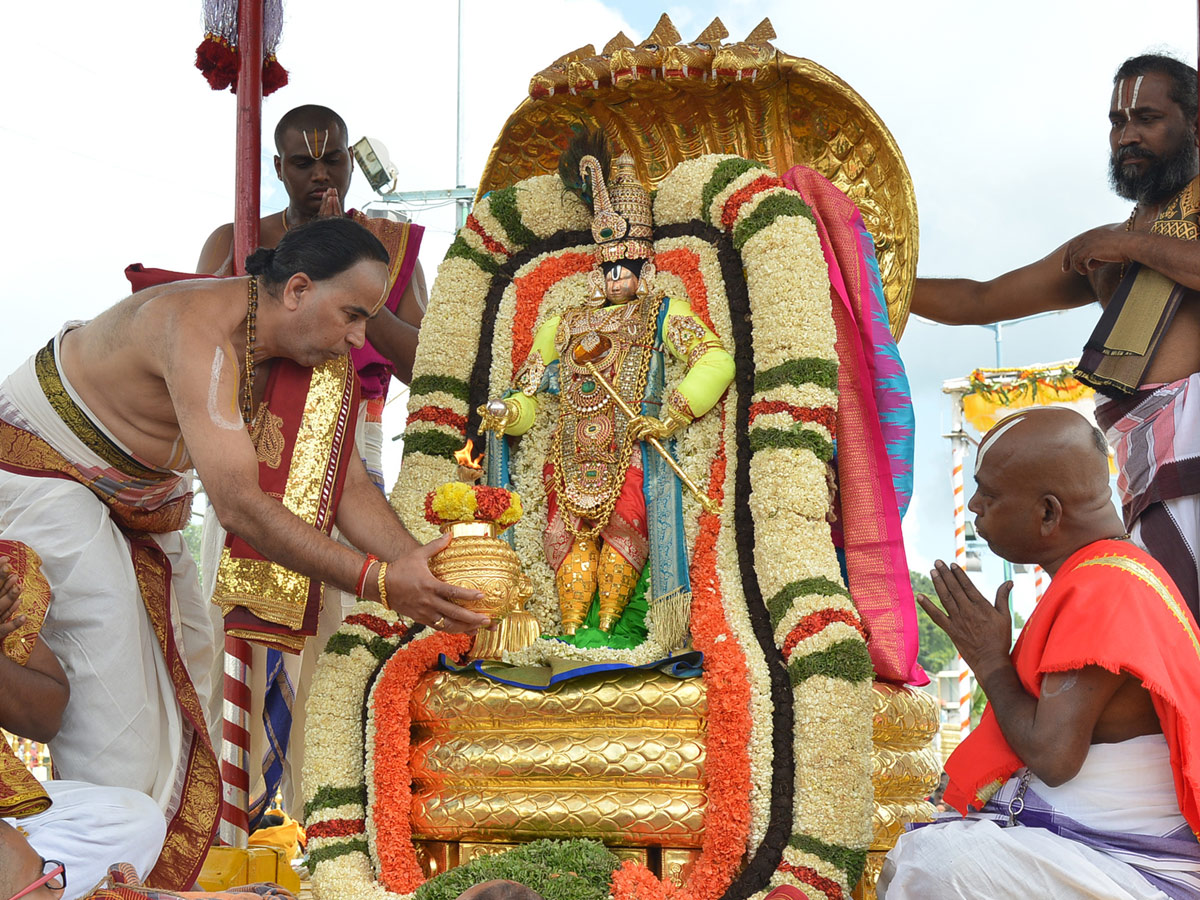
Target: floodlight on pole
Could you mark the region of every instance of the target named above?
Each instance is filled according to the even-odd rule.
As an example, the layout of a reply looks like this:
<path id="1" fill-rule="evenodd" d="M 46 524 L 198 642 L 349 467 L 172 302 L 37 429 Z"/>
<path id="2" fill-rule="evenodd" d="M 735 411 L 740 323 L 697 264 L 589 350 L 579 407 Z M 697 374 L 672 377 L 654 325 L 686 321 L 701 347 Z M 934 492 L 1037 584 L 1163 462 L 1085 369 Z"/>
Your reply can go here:
<path id="1" fill-rule="evenodd" d="M 353 145 L 352 150 L 355 159 L 372 189 L 382 195 L 394 192 L 398 179 L 398 170 L 391 161 L 386 146 L 379 140 L 365 136 Z"/>

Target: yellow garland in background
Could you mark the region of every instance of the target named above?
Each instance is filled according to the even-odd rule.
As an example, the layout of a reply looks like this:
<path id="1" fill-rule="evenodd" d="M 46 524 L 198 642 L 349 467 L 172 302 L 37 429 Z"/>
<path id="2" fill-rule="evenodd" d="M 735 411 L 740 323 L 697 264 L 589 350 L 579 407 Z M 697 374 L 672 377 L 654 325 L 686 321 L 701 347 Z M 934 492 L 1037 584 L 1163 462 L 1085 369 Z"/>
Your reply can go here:
<path id="1" fill-rule="evenodd" d="M 1031 368 L 975 369 L 968 378 L 970 389 L 963 397 L 964 414 L 967 421 L 981 433 L 985 433 L 1001 419 L 1024 408 L 1077 403 L 1093 396 L 1095 391 L 1077 380 L 1073 374 L 1075 362 L 1069 361 Z"/>

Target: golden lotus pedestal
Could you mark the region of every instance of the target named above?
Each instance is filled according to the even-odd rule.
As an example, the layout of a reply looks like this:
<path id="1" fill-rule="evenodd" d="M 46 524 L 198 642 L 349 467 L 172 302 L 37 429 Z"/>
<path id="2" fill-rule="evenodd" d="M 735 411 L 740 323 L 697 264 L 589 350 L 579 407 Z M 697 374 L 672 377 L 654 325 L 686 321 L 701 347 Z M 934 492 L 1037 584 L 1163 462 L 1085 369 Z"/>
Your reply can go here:
<path id="1" fill-rule="evenodd" d="M 493 630 L 481 630 L 477 635 L 468 654 L 468 659 L 501 659 L 505 651 L 514 652 L 524 649 L 540 637 L 540 628 L 537 619 L 524 609 L 524 604 L 532 595 L 532 583 L 521 569 L 519 558 L 510 545 L 499 539 L 497 526 L 484 522 L 466 522 L 444 526 L 442 531 L 451 535 L 451 543 L 431 559 L 429 565 L 431 573 L 440 580 L 459 586 L 478 590 L 485 595 L 479 603 L 462 603 L 465 608 L 491 616 L 496 626 Z"/>
<path id="2" fill-rule="evenodd" d="M 595 838 L 619 855 L 639 860 L 661 876 L 680 880 L 700 851 L 705 801 L 703 786 L 707 709 L 705 686 L 700 678 L 683 679 L 641 670 L 582 677 L 542 692 L 445 672 L 428 673 L 418 684 L 411 702 L 413 733 L 411 768 L 413 779 L 412 823 L 419 856 L 428 876 L 483 855 L 542 838 Z"/>

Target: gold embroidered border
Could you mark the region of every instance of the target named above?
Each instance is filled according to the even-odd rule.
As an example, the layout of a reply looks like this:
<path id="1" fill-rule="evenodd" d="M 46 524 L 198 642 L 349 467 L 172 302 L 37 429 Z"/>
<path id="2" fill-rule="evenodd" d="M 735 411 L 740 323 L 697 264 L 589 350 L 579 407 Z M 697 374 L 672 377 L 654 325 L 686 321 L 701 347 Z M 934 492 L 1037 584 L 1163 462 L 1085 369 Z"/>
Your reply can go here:
<path id="1" fill-rule="evenodd" d="M 169 622 L 170 596 L 170 570 L 164 554 L 152 541 L 134 538 L 131 542 L 132 559 L 141 595 L 170 675 L 176 699 L 192 732 L 179 807 L 168 824 L 167 835 L 154 868 L 146 880 L 147 885 L 174 890 L 186 890 L 198 875 L 216 827 L 222 792 L 217 758 L 208 740 L 204 713 L 184 661 L 175 645 Z"/>
<path id="2" fill-rule="evenodd" d="M 1172 615 L 1186 632 L 1196 654 L 1200 657 L 1200 644 L 1195 631 L 1182 607 L 1163 582 L 1145 565 L 1129 557 L 1117 556 L 1102 556 L 1086 560 L 1078 564 L 1079 568 L 1100 565 L 1116 568 L 1127 572 L 1142 581 L 1154 590 L 1163 601 Z"/>
<path id="3" fill-rule="evenodd" d="M 178 476 L 166 470 L 148 467 L 132 457 L 101 431 L 83 409 L 77 405 L 62 382 L 54 354 L 54 340 L 35 354 L 35 372 L 44 394 L 57 415 L 79 439 L 109 465 L 132 477 L 154 481 L 164 481 Z"/>
<path id="4" fill-rule="evenodd" d="M 37 477 L 48 477 L 51 472 L 65 475 L 88 488 L 107 506 L 114 521 L 124 530 L 138 531 L 158 534 L 181 530 L 189 520 L 193 496 L 191 492 L 177 497 L 154 509 L 147 509 L 131 505 L 107 493 L 96 485 L 96 479 L 89 479 L 70 462 L 41 438 L 10 423 L 0 420 L 0 465 L 12 472 Z"/>
<path id="5" fill-rule="evenodd" d="M 0 815 L 7 817 L 21 818 L 45 811 L 51 804 L 48 796 L 42 786 L 8 745 L 7 739 L 0 737 Z"/>
<path id="6" fill-rule="evenodd" d="M 3 642 L 3 654 L 20 665 L 26 665 L 36 643 L 51 600 L 50 587 L 41 570 L 42 559 L 31 547 L 15 541 L 0 541 L 0 555 L 9 557 L 12 569 L 20 578 L 20 588 L 18 613 L 25 617 L 25 622 L 8 635 Z"/>
<path id="7" fill-rule="evenodd" d="M 383 244 L 390 257 L 387 288 L 385 292 L 382 306 L 386 306 L 386 302 L 394 287 L 403 265 L 410 233 L 410 224 L 393 222 L 389 219 L 372 218 L 356 210 L 352 217 L 354 221 L 366 228 Z"/>
<path id="8" fill-rule="evenodd" d="M 338 432 L 345 430 L 349 392 L 353 390 L 353 381 L 349 376 L 349 356 L 342 356 L 314 368 L 295 442 L 282 503 L 284 507 L 312 526 L 327 533 L 333 515 L 332 494 L 340 457 L 331 455 L 335 449 L 340 453 L 353 452 L 353 447 L 345 448 Z M 311 579 L 269 560 L 233 558 L 227 546 L 222 553 L 213 600 L 226 614 L 235 606 L 243 606 L 260 618 L 296 630 L 302 628 Z"/>

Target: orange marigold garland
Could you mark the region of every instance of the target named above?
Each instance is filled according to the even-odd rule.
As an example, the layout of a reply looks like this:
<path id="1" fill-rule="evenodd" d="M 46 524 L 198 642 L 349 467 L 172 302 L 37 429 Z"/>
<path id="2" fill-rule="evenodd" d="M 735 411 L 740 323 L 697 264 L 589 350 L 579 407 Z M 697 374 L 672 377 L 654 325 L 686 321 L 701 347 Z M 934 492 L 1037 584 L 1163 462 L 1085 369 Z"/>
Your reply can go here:
<path id="1" fill-rule="evenodd" d="M 692 310 L 704 323 L 707 327 L 716 331 L 708 309 L 708 291 L 700 265 L 700 257 L 695 251 L 685 248 L 676 248 L 657 255 L 655 261 L 658 271 L 674 274 L 682 281 Z"/>
<path id="2" fill-rule="evenodd" d="M 397 651 L 384 665 L 368 701 L 368 735 L 374 729 L 374 741 L 367 747 L 368 807 L 368 835 L 374 829 L 372 852 L 379 866 L 381 882 L 391 891 L 404 894 L 415 890 L 424 880 L 412 841 L 411 818 L 411 776 L 409 768 L 410 724 L 410 698 L 419 678 L 432 668 L 442 654 L 458 661 L 470 646 L 470 636 L 459 634 L 432 633 Z M 383 747 L 386 752 L 374 752 Z"/>
<path id="3" fill-rule="evenodd" d="M 642 866 L 628 862 L 613 874 L 612 891 L 614 900 L 641 900 L 676 897 L 680 900 L 711 900 L 722 895 L 732 880 L 745 850 L 749 824 L 750 763 L 748 753 L 750 727 L 750 690 L 745 657 L 722 608 L 722 594 L 716 568 L 716 544 L 721 525 L 720 517 L 704 512 L 691 566 L 692 590 L 692 630 L 694 646 L 705 654 L 704 677 L 708 690 L 709 715 L 706 748 L 707 805 L 702 850 L 682 888 L 658 880 Z M 723 501 L 727 459 L 722 445 L 711 467 L 709 495 Z"/>
<path id="4" fill-rule="evenodd" d="M 514 377 L 529 354 L 535 334 L 539 312 L 546 293 L 562 279 L 591 270 L 595 259 L 592 253 L 576 252 L 565 252 L 555 256 L 549 256 L 531 272 L 516 277 L 513 282 L 516 292 L 516 309 L 512 323 L 513 357 L 512 377 Z"/>

